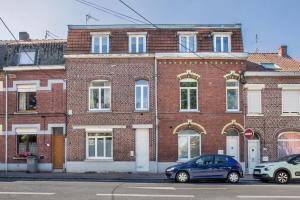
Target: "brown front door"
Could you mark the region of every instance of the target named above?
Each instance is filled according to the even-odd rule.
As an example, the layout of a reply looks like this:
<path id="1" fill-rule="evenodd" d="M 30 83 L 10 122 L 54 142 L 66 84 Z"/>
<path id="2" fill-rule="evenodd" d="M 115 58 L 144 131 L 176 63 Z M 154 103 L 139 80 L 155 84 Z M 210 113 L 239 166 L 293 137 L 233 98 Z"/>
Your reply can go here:
<path id="1" fill-rule="evenodd" d="M 53 151 L 53 169 L 63 169 L 64 159 L 64 139 L 65 139 L 62 131 L 61 133 L 56 130 L 53 130 L 53 134 L 52 138 L 53 146 L 52 153 Z"/>

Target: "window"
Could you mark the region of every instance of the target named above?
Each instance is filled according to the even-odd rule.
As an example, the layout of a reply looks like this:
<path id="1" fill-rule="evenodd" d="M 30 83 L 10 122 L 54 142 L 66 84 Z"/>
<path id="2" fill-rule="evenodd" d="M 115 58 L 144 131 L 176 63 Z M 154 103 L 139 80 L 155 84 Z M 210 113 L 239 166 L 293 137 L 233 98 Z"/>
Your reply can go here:
<path id="1" fill-rule="evenodd" d="M 197 81 L 193 79 L 184 79 L 180 81 L 180 110 L 183 111 L 197 111 L 198 109 L 198 94 Z"/>
<path id="2" fill-rule="evenodd" d="M 34 154 L 36 153 L 37 139 L 37 135 L 35 134 L 27 134 L 23 135 L 17 135 L 17 153 L 32 152 L 30 153 Z"/>
<path id="3" fill-rule="evenodd" d="M 37 105 L 36 98 L 36 92 L 18 92 L 18 110 L 19 112 L 34 111 L 36 110 L 36 103 Z"/>
<path id="4" fill-rule="evenodd" d="M 87 136 L 87 158 L 90 159 L 112 159 L 113 148 L 112 137 L 112 133 L 88 133 Z"/>
<path id="5" fill-rule="evenodd" d="M 198 166 L 201 165 L 212 165 L 213 163 L 213 156 L 201 156 L 196 162 L 196 163 Z"/>
<path id="6" fill-rule="evenodd" d="M 238 80 L 227 80 L 226 83 L 226 110 L 229 111 L 239 111 L 239 84 Z"/>
<path id="7" fill-rule="evenodd" d="M 300 90 L 291 90 L 283 89 L 282 92 L 282 112 L 285 113 L 296 114 L 300 114 Z"/>
<path id="8" fill-rule="evenodd" d="M 228 162 L 228 157 L 224 156 L 215 156 L 215 160 L 214 163 L 218 165 L 226 165 Z"/>
<path id="9" fill-rule="evenodd" d="M 281 68 L 277 65 L 273 63 L 261 63 L 262 66 L 266 69 L 278 69 Z"/>
<path id="10" fill-rule="evenodd" d="M 30 51 L 22 50 L 24 51 L 20 51 L 19 56 L 19 60 L 18 64 L 21 65 L 31 65 L 35 64 L 35 60 L 36 52 L 34 51 Z"/>
<path id="11" fill-rule="evenodd" d="M 196 35 L 194 34 L 183 34 L 179 35 L 179 51 L 184 53 L 189 52 L 196 52 L 197 50 L 197 46 Z"/>
<path id="12" fill-rule="evenodd" d="M 146 33 L 140 34 L 138 34 L 128 33 L 129 37 L 129 53 L 145 53 L 146 51 Z"/>
<path id="13" fill-rule="evenodd" d="M 100 81 L 93 81 L 90 83 L 89 92 L 89 110 L 104 110 L 109 111 L 111 108 L 111 83 L 108 81 L 104 81 L 98 80 Z"/>
<path id="14" fill-rule="evenodd" d="M 178 159 L 181 160 L 187 160 L 191 159 L 200 155 L 201 135 L 196 132 L 192 130 L 184 130 L 186 131 L 181 131 L 178 135 Z"/>
<path id="15" fill-rule="evenodd" d="M 139 80 L 135 82 L 135 109 L 138 110 L 148 110 L 149 108 L 149 90 L 148 81 L 144 80 Z"/>
<path id="16" fill-rule="evenodd" d="M 97 35 L 96 34 L 92 36 L 92 53 L 101 53 L 106 54 L 104 53 L 109 53 L 109 33 L 105 34 L 101 34 Z"/>
<path id="17" fill-rule="evenodd" d="M 231 52 L 231 32 L 226 33 L 226 32 L 222 33 L 215 33 L 213 34 L 214 36 L 213 40 L 214 44 L 214 52 Z"/>
<path id="18" fill-rule="evenodd" d="M 261 90 L 248 90 L 247 93 L 247 100 L 248 110 L 248 114 L 260 114 L 262 113 L 261 106 Z"/>

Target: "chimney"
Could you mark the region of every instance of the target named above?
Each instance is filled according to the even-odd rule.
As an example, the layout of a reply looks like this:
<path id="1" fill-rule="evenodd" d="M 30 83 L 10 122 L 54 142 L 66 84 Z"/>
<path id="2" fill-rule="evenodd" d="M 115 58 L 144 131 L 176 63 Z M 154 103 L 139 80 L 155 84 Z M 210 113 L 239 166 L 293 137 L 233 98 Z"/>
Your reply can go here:
<path id="1" fill-rule="evenodd" d="M 19 40 L 29 40 L 30 38 L 29 34 L 26 32 L 19 32 Z"/>
<path id="2" fill-rule="evenodd" d="M 287 45 L 281 45 L 281 46 L 278 51 L 278 55 L 282 57 L 287 57 Z"/>

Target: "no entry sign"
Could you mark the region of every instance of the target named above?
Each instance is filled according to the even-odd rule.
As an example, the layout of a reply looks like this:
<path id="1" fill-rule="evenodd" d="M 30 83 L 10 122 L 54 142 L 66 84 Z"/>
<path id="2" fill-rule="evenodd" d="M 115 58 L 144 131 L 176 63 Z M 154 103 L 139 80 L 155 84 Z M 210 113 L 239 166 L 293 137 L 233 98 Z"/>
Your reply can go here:
<path id="1" fill-rule="evenodd" d="M 244 133 L 245 138 L 247 139 L 251 139 L 254 135 L 254 133 L 252 129 L 246 129 Z"/>

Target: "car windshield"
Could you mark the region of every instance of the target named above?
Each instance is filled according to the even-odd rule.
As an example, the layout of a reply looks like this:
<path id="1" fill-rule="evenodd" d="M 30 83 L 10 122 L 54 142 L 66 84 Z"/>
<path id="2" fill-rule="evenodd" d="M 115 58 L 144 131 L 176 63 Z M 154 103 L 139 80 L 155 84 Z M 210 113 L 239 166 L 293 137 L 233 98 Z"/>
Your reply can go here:
<path id="1" fill-rule="evenodd" d="M 289 161 L 292 157 L 293 159 L 293 155 L 288 155 L 290 156 L 285 156 L 280 158 L 275 161 L 276 162 Z"/>

